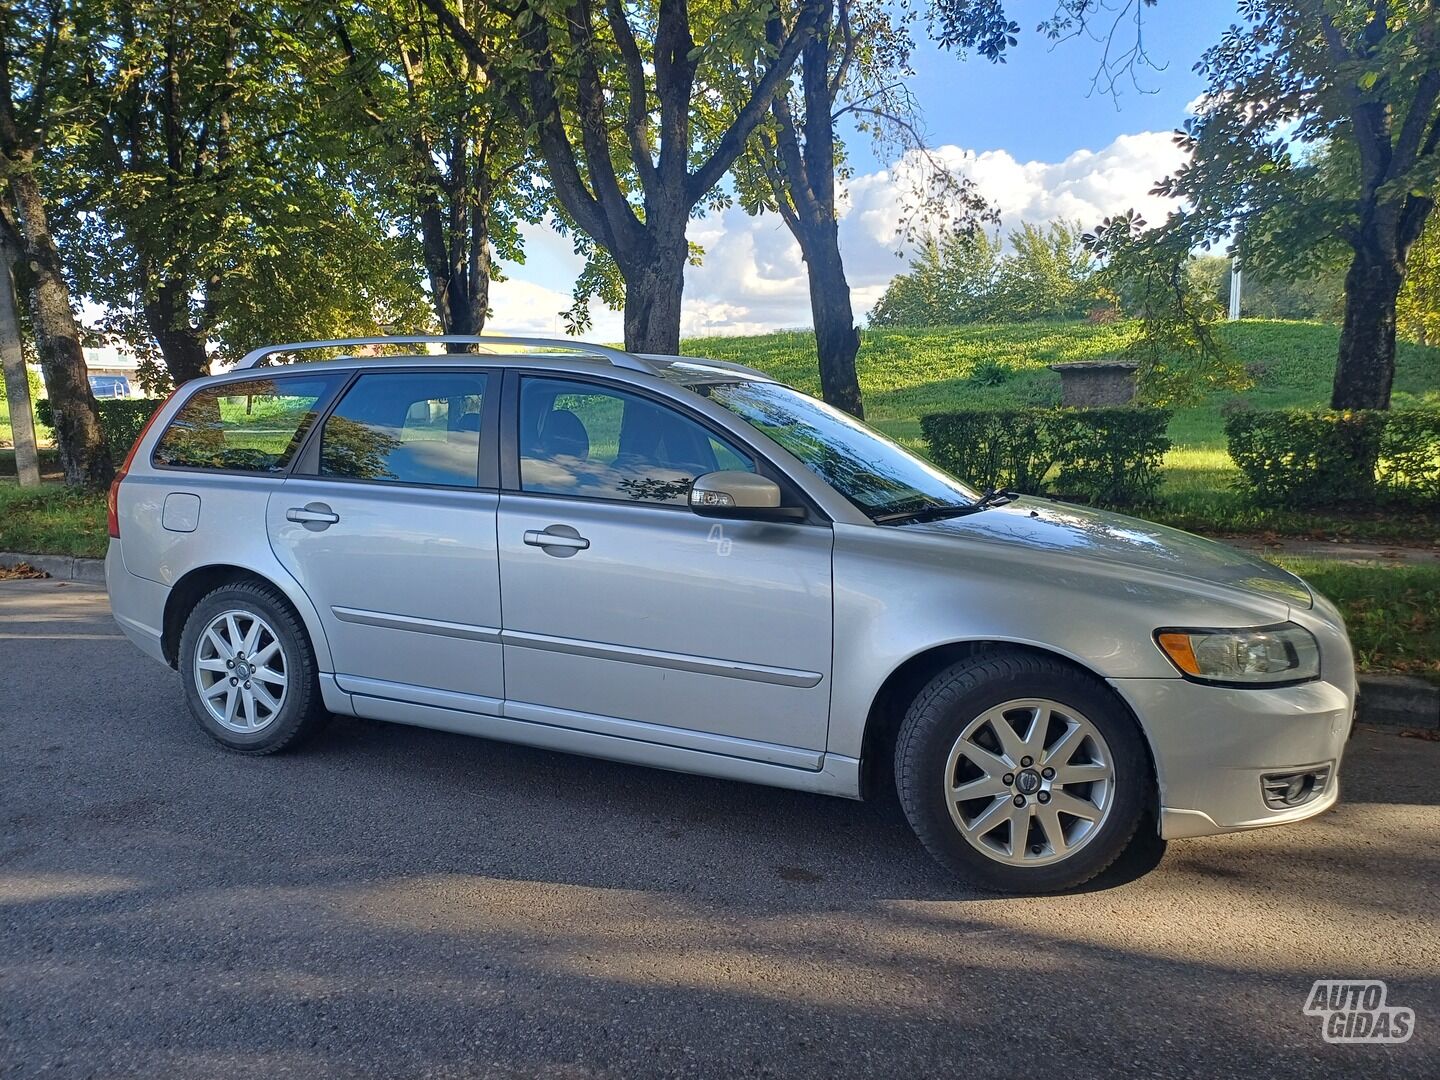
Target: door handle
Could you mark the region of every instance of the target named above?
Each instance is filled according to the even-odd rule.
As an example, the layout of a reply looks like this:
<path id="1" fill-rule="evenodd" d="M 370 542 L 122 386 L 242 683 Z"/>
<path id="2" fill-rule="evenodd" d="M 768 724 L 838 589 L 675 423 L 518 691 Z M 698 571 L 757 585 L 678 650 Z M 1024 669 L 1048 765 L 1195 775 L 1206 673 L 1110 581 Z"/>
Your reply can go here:
<path id="1" fill-rule="evenodd" d="M 527 530 L 522 537 L 525 544 L 546 549 L 555 548 L 564 550 L 554 554 L 570 555 L 577 551 L 590 548 L 590 541 L 580 535 L 570 526 L 551 526 L 544 530 Z M 564 528 L 565 532 L 552 531 Z"/>
<path id="2" fill-rule="evenodd" d="M 338 514 L 332 512 L 328 506 L 322 503 L 311 503 L 303 507 L 293 507 L 288 509 L 286 513 L 286 519 L 292 522 L 300 523 L 308 526 L 318 526 L 322 528 L 339 522 L 340 518 Z"/>

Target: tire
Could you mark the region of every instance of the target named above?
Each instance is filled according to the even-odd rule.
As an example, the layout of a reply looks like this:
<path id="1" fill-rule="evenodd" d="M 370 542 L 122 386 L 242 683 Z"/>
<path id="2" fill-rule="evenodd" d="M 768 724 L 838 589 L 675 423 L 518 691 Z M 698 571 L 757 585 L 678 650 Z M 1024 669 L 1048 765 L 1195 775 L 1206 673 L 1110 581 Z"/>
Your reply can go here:
<path id="1" fill-rule="evenodd" d="M 329 718 L 321 699 L 314 653 L 302 624 L 278 590 L 268 584 L 247 581 L 221 586 L 202 597 L 188 616 L 181 635 L 177 664 L 191 713 L 204 731 L 228 750 L 249 755 L 267 755 L 297 745 L 316 733 Z"/>
<path id="2" fill-rule="evenodd" d="M 1153 777 L 1140 731 L 1128 710 L 1102 683 L 1056 660 L 1019 650 L 986 652 L 953 665 L 935 676 L 908 708 L 897 739 L 895 757 L 897 789 L 904 812 L 921 842 L 938 862 L 960 876 L 995 892 L 1038 894 L 1077 888 L 1107 868 L 1129 847 L 1152 802 Z"/>

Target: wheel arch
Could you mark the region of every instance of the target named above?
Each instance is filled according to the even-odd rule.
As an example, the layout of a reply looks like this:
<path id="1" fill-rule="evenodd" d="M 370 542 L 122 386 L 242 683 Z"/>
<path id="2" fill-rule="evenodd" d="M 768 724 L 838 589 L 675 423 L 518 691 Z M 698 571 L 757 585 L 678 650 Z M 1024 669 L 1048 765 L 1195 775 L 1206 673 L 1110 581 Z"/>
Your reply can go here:
<path id="1" fill-rule="evenodd" d="M 332 670 L 328 646 L 316 611 L 307 596 L 297 585 L 243 566 L 221 563 L 192 568 L 179 578 L 171 588 L 166 600 L 162 624 L 162 648 L 166 661 L 173 667 L 177 667 L 180 639 L 186 619 L 200 599 L 217 588 L 230 584 L 253 582 L 274 588 L 304 627 L 315 655 L 318 668 L 323 672 Z"/>
<path id="2" fill-rule="evenodd" d="M 986 653 L 1000 651 L 1027 653 L 1057 662 L 1094 682 L 1108 693 L 1135 725 L 1145 749 L 1153 784 L 1157 777 L 1155 754 L 1148 734 L 1132 706 L 1102 675 L 1078 659 L 1059 651 L 1029 642 L 995 638 L 959 640 L 930 646 L 908 657 L 889 674 L 874 696 L 866 718 L 860 762 L 860 798 L 871 799 L 893 782 L 893 761 L 896 738 L 909 704 L 935 675 L 956 663 Z"/>

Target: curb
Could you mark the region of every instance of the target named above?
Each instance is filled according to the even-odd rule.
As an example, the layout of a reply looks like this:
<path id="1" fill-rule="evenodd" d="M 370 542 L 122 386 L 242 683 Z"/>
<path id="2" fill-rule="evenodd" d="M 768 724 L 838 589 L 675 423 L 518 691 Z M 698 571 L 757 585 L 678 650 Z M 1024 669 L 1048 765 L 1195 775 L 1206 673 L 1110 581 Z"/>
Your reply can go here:
<path id="1" fill-rule="evenodd" d="M 0 565 L 9 566 L 24 563 L 44 572 L 53 579 L 105 585 L 104 560 L 69 556 L 0 552 Z"/>
<path id="2" fill-rule="evenodd" d="M 1419 678 L 1399 675 L 1361 675 L 1358 680 L 1359 692 L 1356 711 L 1356 721 L 1363 724 L 1440 731 L 1440 687 Z"/>

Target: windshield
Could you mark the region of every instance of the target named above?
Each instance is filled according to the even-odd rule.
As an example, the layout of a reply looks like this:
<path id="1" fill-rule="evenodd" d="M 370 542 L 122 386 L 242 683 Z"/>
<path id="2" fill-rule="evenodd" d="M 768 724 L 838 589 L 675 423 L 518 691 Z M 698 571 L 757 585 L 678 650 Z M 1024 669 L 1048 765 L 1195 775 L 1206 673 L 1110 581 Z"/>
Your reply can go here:
<path id="1" fill-rule="evenodd" d="M 886 515 L 973 503 L 978 497 L 977 493 L 852 417 L 783 384 L 744 380 L 696 380 L 688 384 L 689 388 L 731 411 L 791 453 L 872 519 Z"/>

